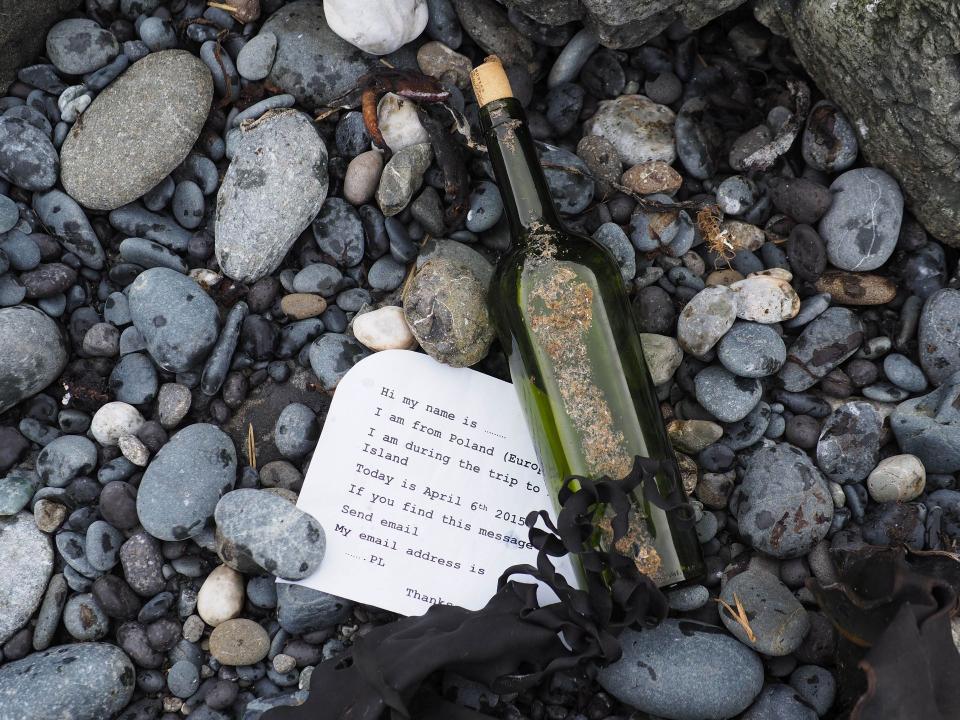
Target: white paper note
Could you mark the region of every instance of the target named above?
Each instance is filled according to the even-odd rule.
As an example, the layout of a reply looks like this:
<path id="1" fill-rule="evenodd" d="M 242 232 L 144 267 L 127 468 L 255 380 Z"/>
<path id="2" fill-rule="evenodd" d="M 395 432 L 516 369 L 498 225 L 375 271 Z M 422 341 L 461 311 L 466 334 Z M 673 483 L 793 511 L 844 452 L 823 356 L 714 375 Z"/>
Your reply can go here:
<path id="1" fill-rule="evenodd" d="M 438 602 L 479 610 L 495 592 L 499 575 L 512 564 L 535 564 L 537 551 L 529 545 L 525 518 L 531 510 L 547 509 L 553 516 L 553 507 L 513 385 L 472 370 L 452 368 L 414 351 L 391 350 L 372 354 L 350 370 L 337 387 L 297 505 L 325 527 L 326 553 L 319 569 L 299 584 L 406 615 L 419 615 Z M 572 585 L 577 582 L 567 557 L 554 564 Z"/>

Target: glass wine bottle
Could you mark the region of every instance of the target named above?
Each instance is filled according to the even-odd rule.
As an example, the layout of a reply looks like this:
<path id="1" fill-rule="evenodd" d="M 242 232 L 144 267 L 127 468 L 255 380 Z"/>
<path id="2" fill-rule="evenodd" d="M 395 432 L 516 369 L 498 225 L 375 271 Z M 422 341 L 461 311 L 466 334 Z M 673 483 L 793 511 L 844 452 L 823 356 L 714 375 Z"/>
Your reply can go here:
<path id="1" fill-rule="evenodd" d="M 490 288 L 491 309 L 548 486 L 556 503 L 562 481 L 569 476 L 623 478 L 631 471 L 636 455 L 666 462 L 665 469 L 655 475 L 661 497 L 682 495 L 679 470 L 662 420 L 619 268 L 610 252 L 595 241 L 566 229 L 553 202 L 522 107 L 513 96 L 500 61 L 492 57 L 473 71 L 472 79 L 480 108 L 480 121 L 510 227 L 513 246 L 500 260 Z M 705 572 L 696 530 L 676 513 L 648 502 L 639 487 L 632 493 L 627 534 L 615 542 L 615 550 L 633 558 L 637 568 L 662 588 L 695 580 Z M 595 543 L 608 550 L 613 537 L 609 509 L 597 513 Z"/>

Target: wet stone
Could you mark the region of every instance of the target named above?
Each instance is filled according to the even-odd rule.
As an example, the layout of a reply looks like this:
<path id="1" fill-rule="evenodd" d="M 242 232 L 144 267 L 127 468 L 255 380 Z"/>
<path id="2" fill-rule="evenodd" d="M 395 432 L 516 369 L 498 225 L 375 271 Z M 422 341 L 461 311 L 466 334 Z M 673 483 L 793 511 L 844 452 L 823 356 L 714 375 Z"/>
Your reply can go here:
<path id="1" fill-rule="evenodd" d="M 878 168 L 860 168 L 843 173 L 831 184 L 832 204 L 820 222 L 819 231 L 825 242 L 830 263 L 841 269 L 851 271 L 868 271 L 878 268 L 886 262 L 895 248 L 899 234 L 903 210 L 903 198 L 898 185 L 892 177 Z"/>
<path id="2" fill-rule="evenodd" d="M 960 323 L 956 322 L 960 314 L 960 290 L 952 289 L 942 289 L 932 294 L 923 306 L 918 326 L 919 353 L 921 366 L 934 386 L 941 385 L 960 369 Z"/>
<path id="3" fill-rule="evenodd" d="M 59 22 L 52 27 L 47 34 L 46 41 L 47 54 L 54 66 L 61 72 L 67 75 L 81 75 L 92 72 L 107 64 L 119 53 L 119 45 L 113 33 L 100 27 L 96 22 L 87 19 L 71 18 Z"/>
<path id="4" fill-rule="evenodd" d="M 918 456 L 928 473 L 952 473 L 960 470 L 960 413 L 958 409 L 960 394 L 960 371 L 952 376 L 937 389 L 924 396 L 907 400 L 899 404 L 890 417 L 890 424 L 902 451 Z"/>
<path id="5" fill-rule="evenodd" d="M 67 365 L 67 348 L 63 335 L 56 323 L 41 311 L 33 307 L 27 305 L 0 309 L 0 412 L 4 412 L 21 401 L 36 394 L 56 379 Z"/>
<path id="6" fill-rule="evenodd" d="M 855 132 L 847 119 L 837 107 L 828 101 L 820 101 L 811 109 L 802 137 L 802 155 L 808 165 L 818 170 L 831 173 L 841 172 L 851 166 L 857 158 L 858 144 Z"/>
<path id="7" fill-rule="evenodd" d="M 360 360 L 370 352 L 354 339 L 344 334 L 332 333 L 325 333 L 310 346 L 309 355 L 309 360 L 311 367 L 323 386 L 327 390 L 333 390 L 345 374 Z"/>
<path id="8" fill-rule="evenodd" d="M 322 5 L 308 0 L 299 0 L 285 5 L 270 16 L 259 31 L 272 33 L 277 39 L 276 55 L 267 80 L 296 97 L 302 104 L 311 109 L 320 107 L 353 87 L 357 78 L 373 69 L 376 58 L 351 45 L 332 31 L 325 20 Z M 316 52 L 316 48 L 323 48 L 322 54 Z"/>

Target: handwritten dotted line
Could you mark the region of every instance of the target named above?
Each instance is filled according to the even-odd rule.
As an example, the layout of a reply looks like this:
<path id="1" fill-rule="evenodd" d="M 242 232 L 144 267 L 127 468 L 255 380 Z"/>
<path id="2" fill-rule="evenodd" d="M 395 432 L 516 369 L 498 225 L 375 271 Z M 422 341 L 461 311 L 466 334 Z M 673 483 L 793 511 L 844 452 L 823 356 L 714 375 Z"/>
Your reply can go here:
<path id="1" fill-rule="evenodd" d="M 483 430 L 487 433 L 495 436 L 502 439 L 506 439 L 506 436 L 487 430 Z"/>

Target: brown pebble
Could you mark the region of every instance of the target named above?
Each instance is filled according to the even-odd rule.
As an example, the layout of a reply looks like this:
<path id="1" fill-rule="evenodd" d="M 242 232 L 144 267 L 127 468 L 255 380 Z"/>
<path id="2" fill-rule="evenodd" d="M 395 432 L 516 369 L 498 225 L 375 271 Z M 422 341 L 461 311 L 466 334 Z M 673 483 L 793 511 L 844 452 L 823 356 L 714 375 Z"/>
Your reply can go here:
<path id="1" fill-rule="evenodd" d="M 213 657 L 223 665 L 238 666 L 252 665 L 263 659 L 269 651 L 270 639 L 265 629 L 257 623 L 249 619 L 235 618 L 226 621 L 216 626 L 209 637 L 209 649 Z"/>
<path id="2" fill-rule="evenodd" d="M 298 320 L 319 316 L 327 309 L 327 301 L 322 297 L 318 295 L 307 293 L 293 293 L 283 297 L 280 302 L 281 310 L 289 317 Z"/>
<path id="3" fill-rule="evenodd" d="M 896 284 L 889 278 L 874 274 L 837 271 L 831 271 L 823 274 L 816 282 L 816 291 L 830 293 L 833 303 L 843 305 L 880 305 L 892 301 L 896 295 Z"/>
<path id="4" fill-rule="evenodd" d="M 34 519 L 38 529 L 45 533 L 52 533 L 62 524 L 66 517 L 67 513 L 66 507 L 60 504 L 44 498 L 38 500 L 33 509 Z"/>
<path id="5" fill-rule="evenodd" d="M 732 268 L 713 271 L 706 277 L 706 286 L 727 286 L 744 279 L 743 275 Z"/>
<path id="6" fill-rule="evenodd" d="M 632 191 L 642 195 L 661 193 L 672 195 L 682 186 L 682 176 L 667 163 L 661 160 L 651 160 L 631 167 L 622 175 L 621 183 Z"/>

